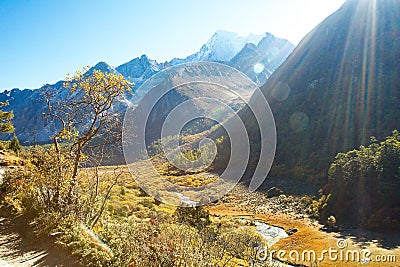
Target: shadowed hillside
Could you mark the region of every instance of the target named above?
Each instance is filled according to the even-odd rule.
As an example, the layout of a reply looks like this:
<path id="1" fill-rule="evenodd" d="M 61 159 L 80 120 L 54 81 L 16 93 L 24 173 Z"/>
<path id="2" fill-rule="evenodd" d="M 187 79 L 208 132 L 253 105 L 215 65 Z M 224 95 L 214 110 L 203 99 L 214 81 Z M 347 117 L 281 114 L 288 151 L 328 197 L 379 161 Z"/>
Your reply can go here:
<path id="1" fill-rule="evenodd" d="M 316 181 L 321 178 L 325 181 L 329 164 L 338 152 L 345 151 L 367 143 L 370 136 L 376 136 L 381 139 L 400 126 L 400 60 L 400 2 L 391 0 L 373 1 L 359 1 L 349 0 L 340 9 L 325 20 L 304 38 L 288 59 L 270 78 L 261 88 L 268 100 L 275 117 L 278 139 L 277 152 L 272 174 L 282 177 Z M 253 139 L 257 140 L 258 131 L 255 120 L 247 108 L 240 112 Z M 257 147 L 257 142 L 253 148 Z"/>

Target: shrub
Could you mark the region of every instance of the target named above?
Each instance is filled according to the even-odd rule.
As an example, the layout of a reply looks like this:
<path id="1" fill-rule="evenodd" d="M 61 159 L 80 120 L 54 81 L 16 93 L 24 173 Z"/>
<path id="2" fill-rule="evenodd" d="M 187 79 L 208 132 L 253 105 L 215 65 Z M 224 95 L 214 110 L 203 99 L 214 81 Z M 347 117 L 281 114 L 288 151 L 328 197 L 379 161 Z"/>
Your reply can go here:
<path id="1" fill-rule="evenodd" d="M 378 143 L 374 137 L 371 138 L 371 144 L 367 147 L 361 145 L 359 149 L 350 151 L 346 153 L 339 153 L 336 157 L 329 170 L 329 185 L 324 187 L 324 191 L 319 202 L 326 202 L 326 205 L 319 206 L 318 209 L 323 212 L 321 219 L 326 220 L 328 215 L 335 214 L 338 224 L 345 224 L 351 226 L 362 227 L 391 231 L 400 231 L 400 227 L 397 223 L 393 223 L 394 227 L 383 227 L 392 224 L 386 222 L 400 222 L 400 214 L 395 211 L 400 205 L 400 196 L 398 193 L 400 189 L 400 135 L 398 131 L 393 131 L 392 136 L 387 137 L 385 141 Z M 378 212 L 383 210 L 387 211 L 388 216 Z M 331 196 L 330 201 L 325 201 L 330 194 Z"/>
<path id="2" fill-rule="evenodd" d="M 334 228 L 336 225 L 336 218 L 332 215 L 330 216 L 329 216 L 327 220 L 327 224 L 330 230 L 334 229 Z"/>
<path id="3" fill-rule="evenodd" d="M 178 223 L 183 223 L 188 225 L 199 230 L 203 229 L 211 224 L 210 216 L 209 212 L 202 207 L 200 206 L 196 206 L 198 207 L 178 207 L 175 212 L 174 215 Z"/>

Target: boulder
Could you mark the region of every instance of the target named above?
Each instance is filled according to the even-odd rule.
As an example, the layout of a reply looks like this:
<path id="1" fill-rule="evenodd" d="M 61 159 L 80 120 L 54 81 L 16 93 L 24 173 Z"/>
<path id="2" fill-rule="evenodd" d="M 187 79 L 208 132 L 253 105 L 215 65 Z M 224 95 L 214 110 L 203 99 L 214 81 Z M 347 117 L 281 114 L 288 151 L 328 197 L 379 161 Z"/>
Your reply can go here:
<path id="1" fill-rule="evenodd" d="M 292 235 L 298 231 L 296 228 L 288 228 L 286 232 L 287 232 L 288 235 Z"/>
<path id="2" fill-rule="evenodd" d="M 269 197 L 273 197 L 278 196 L 284 194 L 284 191 L 276 187 L 271 187 L 267 192 L 267 196 Z"/>

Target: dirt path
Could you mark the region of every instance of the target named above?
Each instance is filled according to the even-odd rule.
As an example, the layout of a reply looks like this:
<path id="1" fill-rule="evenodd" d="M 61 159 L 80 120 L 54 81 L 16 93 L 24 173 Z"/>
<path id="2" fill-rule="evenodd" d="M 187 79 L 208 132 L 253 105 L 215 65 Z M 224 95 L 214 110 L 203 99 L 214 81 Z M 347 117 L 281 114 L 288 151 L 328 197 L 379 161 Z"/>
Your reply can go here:
<path id="1" fill-rule="evenodd" d="M 37 240 L 29 229 L 28 223 L 21 217 L 11 219 L 0 217 L 0 267 L 8 267 L 47 266 L 80 266 L 74 258 L 55 247 L 51 239 L 45 240 Z"/>

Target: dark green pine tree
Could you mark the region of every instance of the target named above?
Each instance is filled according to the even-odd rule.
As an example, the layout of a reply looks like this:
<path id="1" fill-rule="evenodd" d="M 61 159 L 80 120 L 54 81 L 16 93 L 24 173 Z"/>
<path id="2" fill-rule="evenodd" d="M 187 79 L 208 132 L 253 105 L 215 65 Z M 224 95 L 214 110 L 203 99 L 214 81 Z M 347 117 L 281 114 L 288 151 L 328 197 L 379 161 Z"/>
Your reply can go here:
<path id="1" fill-rule="evenodd" d="M 7 111 L 3 111 L 0 109 L 0 132 L 11 133 L 14 131 L 14 126 L 12 125 L 11 120 L 13 119 L 14 115 L 12 111 L 8 112 Z M 6 106 L 8 105 L 8 102 L 0 102 L 0 108 Z"/>
<path id="2" fill-rule="evenodd" d="M 14 133 L 13 139 L 11 141 L 9 145 L 9 149 L 10 149 L 16 153 L 17 155 L 21 152 L 22 148 L 16 135 Z"/>

